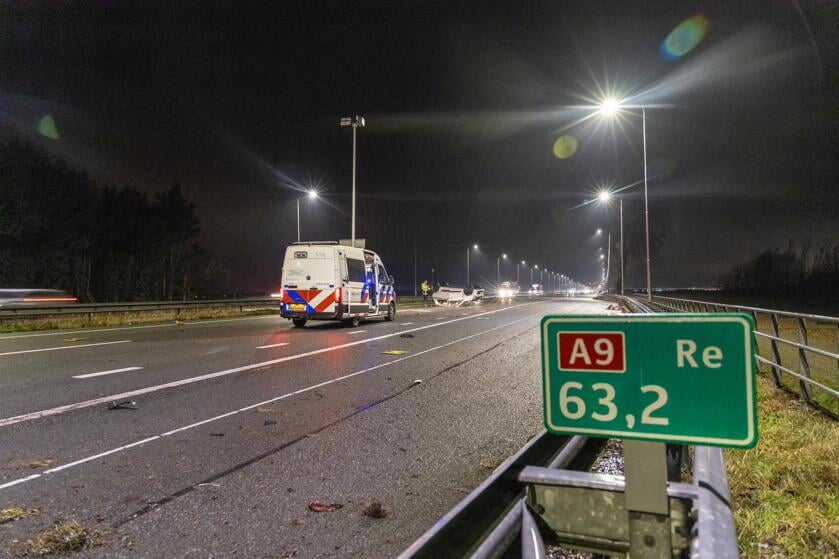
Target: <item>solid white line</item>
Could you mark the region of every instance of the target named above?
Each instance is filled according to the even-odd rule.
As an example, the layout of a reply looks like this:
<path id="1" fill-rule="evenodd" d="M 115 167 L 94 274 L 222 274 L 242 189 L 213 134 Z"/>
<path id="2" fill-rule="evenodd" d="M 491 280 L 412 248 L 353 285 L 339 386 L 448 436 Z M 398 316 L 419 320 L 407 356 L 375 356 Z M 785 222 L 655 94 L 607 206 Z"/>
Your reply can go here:
<path id="1" fill-rule="evenodd" d="M 88 462 L 137 446 L 139 446 L 146 443 L 161 438 L 158 435 L 137 441 L 94 455 L 72 462 L 53 468 L 44 471 L 43 474 L 51 474 Z"/>
<path id="2" fill-rule="evenodd" d="M 78 334 L 127 330 L 146 329 L 168 327 L 200 325 L 238 321 L 255 320 L 271 318 L 279 318 L 278 314 L 250 317 L 223 319 L 213 319 L 190 321 L 180 324 L 174 323 L 142 325 L 95 329 L 88 329 L 72 331 L 60 330 L 30 334 L 17 334 L 6 336 L 0 336 L 0 340 L 11 340 L 23 338 Z"/>
<path id="3" fill-rule="evenodd" d="M 406 323 L 401 323 L 402 326 L 405 326 L 415 324 L 412 322 L 404 322 Z"/>
<path id="4" fill-rule="evenodd" d="M 257 349 L 264 349 L 277 347 L 289 345 L 289 343 L 285 342 L 281 343 L 271 344 L 269 345 L 257 346 Z"/>
<path id="5" fill-rule="evenodd" d="M 99 372 L 80 375 L 73 376 L 72 378 L 79 379 L 83 379 L 101 376 L 124 372 L 140 370 L 144 367 L 134 366 L 118 369 L 110 370 Z"/>
<path id="6" fill-rule="evenodd" d="M 127 343 L 131 342 L 131 340 L 122 340 L 120 341 L 104 342 L 88 344 L 62 346 L 28 350 L 23 350 L 0 353 L 0 356 L 6 356 L 11 355 L 33 353 L 38 352 L 51 351 L 89 347 L 107 345 Z"/>
<path id="7" fill-rule="evenodd" d="M 101 397 L 71 404 L 6 418 L 0 420 L 0 428 L 10 425 L 98 405 L 181 386 L 251 370 L 308 357 L 397 336 L 407 333 L 438 327 L 469 319 L 479 315 L 473 315 L 469 317 L 455 318 L 445 322 L 436 323 L 365 339 L 346 343 L 311 351 L 216 372 L 197 376 L 139 389 Z M 506 310 L 528 305 L 533 303 L 507 307 Z"/>
<path id="8" fill-rule="evenodd" d="M 0 485 L 0 490 L 50 474 L 64 470 L 102 458 L 131 448 L 136 447 L 206 424 L 279 401 L 360 375 L 418 357 L 424 354 L 442 349 L 512 325 L 541 315 L 543 313 L 536 313 L 504 324 L 403 357 L 336 378 L 313 385 L 257 403 L 253 404 L 185 426 L 127 444 L 90 456 L 46 470 L 40 474 L 36 474 Z"/>
<path id="9" fill-rule="evenodd" d="M 42 474 L 34 474 L 27 477 L 19 479 L 0 485 L 0 490 L 2 490 L 13 486 L 22 483 L 41 477 Z"/>
<path id="10" fill-rule="evenodd" d="M 357 331 L 353 331 L 346 334 L 349 335 L 356 335 L 364 333 L 366 333 L 366 331 L 364 330 L 359 330 Z"/>

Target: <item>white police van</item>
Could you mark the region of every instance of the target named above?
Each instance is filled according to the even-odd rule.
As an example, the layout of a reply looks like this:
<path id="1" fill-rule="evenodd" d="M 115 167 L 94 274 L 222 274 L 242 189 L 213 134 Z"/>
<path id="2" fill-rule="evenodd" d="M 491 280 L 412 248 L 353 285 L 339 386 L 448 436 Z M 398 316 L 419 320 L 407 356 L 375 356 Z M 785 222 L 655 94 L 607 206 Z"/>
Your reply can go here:
<path id="1" fill-rule="evenodd" d="M 281 291 L 271 296 L 281 299 L 281 316 L 292 320 L 296 327 L 303 327 L 308 320 L 338 320 L 356 326 L 363 320 L 371 318 L 382 318 L 389 321 L 396 317 L 396 296 L 393 277 L 389 276 L 379 255 L 372 251 L 361 248 L 341 245 L 334 241 L 294 243 L 286 249 L 281 278 Z"/>

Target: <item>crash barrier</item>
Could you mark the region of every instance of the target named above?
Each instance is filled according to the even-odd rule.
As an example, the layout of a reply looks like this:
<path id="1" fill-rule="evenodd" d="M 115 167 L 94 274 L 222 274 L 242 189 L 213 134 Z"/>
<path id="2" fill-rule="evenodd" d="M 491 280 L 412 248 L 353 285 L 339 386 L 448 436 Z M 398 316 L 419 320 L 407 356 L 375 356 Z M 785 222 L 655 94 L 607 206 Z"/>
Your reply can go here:
<path id="1" fill-rule="evenodd" d="M 652 311 L 713 313 L 722 312 L 741 312 L 751 315 L 755 324 L 756 359 L 770 372 L 776 387 L 798 395 L 803 402 L 835 419 L 839 419 L 839 318 L 745 306 L 676 298 L 655 296 L 652 303 L 645 301 L 641 303 L 650 306 Z M 630 305 L 639 303 L 638 298 L 631 298 Z"/>
<path id="2" fill-rule="evenodd" d="M 439 559 L 443 557 L 495 558 L 500 557 L 544 558 L 546 543 L 598 554 L 627 554 L 631 557 L 669 558 L 676 557 L 733 559 L 740 557 L 722 450 L 716 447 L 694 446 L 693 473 L 691 483 L 670 481 L 665 488 L 649 489 L 650 494 L 665 490 L 667 515 L 637 512 L 634 503 L 645 499 L 646 485 L 634 485 L 630 496 L 623 477 L 588 472 L 608 440 L 578 436 L 559 436 L 542 431 L 401 554 L 400 559 Z M 624 455 L 643 449 L 636 440 L 633 445 L 625 444 Z M 634 312 L 651 312 L 647 305 L 632 306 Z M 636 465 L 644 461 L 636 455 L 632 459 Z M 643 472 L 639 478 L 657 477 Z"/>
<path id="3" fill-rule="evenodd" d="M 42 319 L 56 317 L 87 316 L 90 320 L 94 314 L 107 313 L 127 313 L 172 311 L 177 314 L 190 310 L 215 310 L 224 309 L 241 311 L 266 309 L 278 306 L 277 300 L 270 298 L 249 298 L 241 299 L 174 301 L 146 302 L 73 304 L 60 306 L 56 305 L 27 305 L 11 307 L 0 307 L 0 322 L 14 322 L 30 319 Z"/>

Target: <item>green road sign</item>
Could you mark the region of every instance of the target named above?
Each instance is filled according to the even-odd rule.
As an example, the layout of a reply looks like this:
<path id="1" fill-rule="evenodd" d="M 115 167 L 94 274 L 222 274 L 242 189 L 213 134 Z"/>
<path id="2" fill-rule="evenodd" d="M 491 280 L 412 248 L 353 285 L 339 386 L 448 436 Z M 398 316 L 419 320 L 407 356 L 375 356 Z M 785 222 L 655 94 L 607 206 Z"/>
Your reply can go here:
<path id="1" fill-rule="evenodd" d="M 735 313 L 715 314 L 688 314 L 597 316 L 561 315 L 543 317 L 541 325 L 545 427 L 553 433 L 649 440 L 663 442 L 749 448 L 757 443 L 753 323 L 751 316 Z"/>

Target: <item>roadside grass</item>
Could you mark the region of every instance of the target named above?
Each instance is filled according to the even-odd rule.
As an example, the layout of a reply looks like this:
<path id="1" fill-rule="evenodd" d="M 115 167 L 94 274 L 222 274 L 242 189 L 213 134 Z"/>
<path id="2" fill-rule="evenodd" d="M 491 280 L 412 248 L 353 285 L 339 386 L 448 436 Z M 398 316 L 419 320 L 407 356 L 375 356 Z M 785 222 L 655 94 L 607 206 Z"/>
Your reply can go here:
<path id="1" fill-rule="evenodd" d="M 839 557 L 839 423 L 804 405 L 797 397 L 778 390 L 769 375 L 761 374 L 758 378 L 759 422 L 759 442 L 755 448 L 747 451 L 726 450 L 726 460 L 729 484 L 741 551 L 746 558 L 810 558 Z"/>
<path id="2" fill-rule="evenodd" d="M 810 352 L 806 352 L 812 379 L 834 389 L 839 389 L 839 366 L 836 359 Z M 809 345 L 835 354 L 839 352 L 839 326 L 834 324 L 807 322 L 807 341 Z M 801 372 L 799 348 L 788 344 L 777 343 L 781 365 L 796 372 Z M 839 398 L 816 386 L 811 386 L 812 396 L 815 401 L 835 414 L 839 414 Z M 779 337 L 799 343 L 799 328 L 797 319 L 781 317 L 779 321 Z M 770 340 L 758 335 L 758 346 L 760 355 L 772 361 L 773 355 Z M 800 381 L 791 375 L 780 371 L 781 383 L 795 392 L 800 391 Z M 758 315 L 757 330 L 766 333 L 772 333 L 769 315 Z M 763 364 L 760 369 L 771 373 L 771 366 Z"/>
<path id="3" fill-rule="evenodd" d="M 202 309 L 174 311 L 163 310 L 159 311 L 101 313 L 62 317 L 50 317 L 42 319 L 27 320 L 22 322 L 10 322 L 0 323 L 0 333 L 8 333 L 25 332 L 60 329 L 77 329 L 91 327 L 105 327 L 157 323 L 172 321 L 198 320 L 279 314 L 279 309 L 260 308 L 241 311 L 228 309 Z"/>

